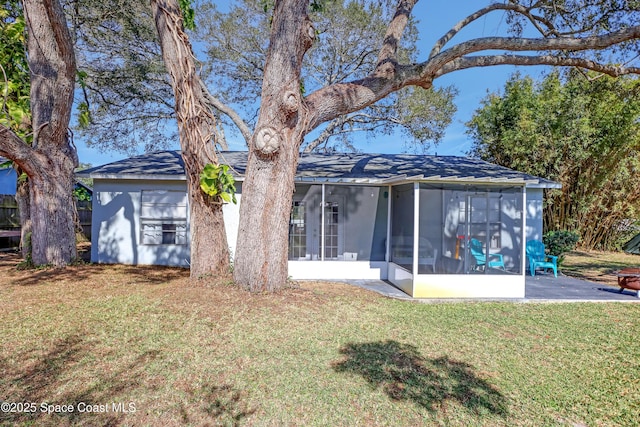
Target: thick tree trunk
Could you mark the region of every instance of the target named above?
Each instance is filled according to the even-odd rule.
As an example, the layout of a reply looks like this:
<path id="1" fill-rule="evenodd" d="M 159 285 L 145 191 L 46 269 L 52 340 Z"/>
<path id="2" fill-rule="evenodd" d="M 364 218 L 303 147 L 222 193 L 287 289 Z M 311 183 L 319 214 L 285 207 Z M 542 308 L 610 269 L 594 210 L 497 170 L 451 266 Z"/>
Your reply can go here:
<path id="1" fill-rule="evenodd" d="M 74 222 L 75 206 L 72 197 L 73 173 L 78 163 L 76 151 L 69 138 L 68 130 L 75 82 L 75 59 L 71 37 L 67 27 L 62 8 L 57 0 L 24 0 L 23 4 L 27 25 L 28 41 L 27 45 L 31 84 L 30 95 L 34 140 L 32 149 L 25 145 L 12 147 L 10 156 L 29 176 L 32 260 L 35 265 L 49 264 L 58 267 L 63 267 L 76 258 L 76 246 Z"/>
<path id="2" fill-rule="evenodd" d="M 50 264 L 56 266 L 63 266 L 74 260 L 77 255 L 76 249 L 75 226 L 76 208 L 72 194 L 73 190 L 73 174 L 76 162 L 63 155 L 53 157 L 49 168 L 30 178 L 30 207 L 32 234 L 31 239 L 32 250 L 31 255 L 35 265 Z"/>
<path id="3" fill-rule="evenodd" d="M 251 142 L 240 210 L 240 222 L 234 269 L 234 278 L 237 283 L 251 291 L 274 291 L 286 285 L 288 276 L 288 226 L 300 145 L 307 130 L 307 113 L 300 89 L 300 71 L 304 54 L 311 46 L 315 33 L 307 14 L 308 0 L 284 0 L 276 2 L 262 88 L 260 116 Z"/>
<path id="4" fill-rule="evenodd" d="M 247 173 L 243 186 L 242 201 L 240 208 L 240 219 L 234 273 L 235 282 L 251 291 L 275 291 L 286 285 L 288 276 L 288 229 L 294 185 L 294 179 L 298 161 L 298 149 L 300 142 L 292 138 L 285 142 L 275 157 L 266 159 L 252 151 L 249 157 L 247 168 L 252 173 Z"/>
<path id="5" fill-rule="evenodd" d="M 164 61 L 171 78 L 174 91 L 182 155 L 184 161 L 190 203 L 191 237 L 191 278 L 198 278 L 207 274 L 218 275 L 229 274 L 229 252 L 224 225 L 221 201 L 215 200 L 204 194 L 200 188 L 199 179 L 200 174 L 207 163 L 218 163 L 213 144 L 211 140 L 215 134 L 215 119 L 207 105 L 200 80 L 196 73 L 193 52 L 187 36 L 183 29 L 182 15 L 177 0 L 152 0 L 151 5 L 160 41 Z"/>
<path id="6" fill-rule="evenodd" d="M 222 205 L 211 201 L 200 189 L 198 185 L 189 191 L 190 196 L 191 240 L 191 266 L 190 274 L 192 278 L 199 278 L 209 275 L 217 276 L 229 274 L 230 270 L 228 246 L 223 219 Z M 201 197 L 204 200 L 193 200 Z"/>

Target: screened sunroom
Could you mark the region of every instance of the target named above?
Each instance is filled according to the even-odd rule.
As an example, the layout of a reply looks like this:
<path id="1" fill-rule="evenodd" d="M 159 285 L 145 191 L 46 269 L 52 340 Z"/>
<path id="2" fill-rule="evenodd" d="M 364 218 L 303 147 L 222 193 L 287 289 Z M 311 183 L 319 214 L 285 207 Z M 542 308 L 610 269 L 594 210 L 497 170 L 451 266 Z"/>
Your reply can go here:
<path id="1" fill-rule="evenodd" d="M 434 182 L 412 182 L 396 185 L 297 184 L 291 213 L 289 231 L 289 274 L 296 279 L 386 279 L 409 295 L 415 297 L 503 297 L 516 298 L 524 296 L 524 269 L 525 213 L 526 193 L 524 185 L 447 184 Z"/>
<path id="2" fill-rule="evenodd" d="M 408 294 L 415 297 L 524 297 L 524 269 L 525 215 L 526 193 L 524 184 L 516 185 L 491 185 L 476 183 L 465 184 L 428 182 L 415 182 L 391 187 L 391 244 L 389 261 L 388 280 Z"/>
<path id="3" fill-rule="evenodd" d="M 523 298 L 525 290 L 525 246 L 528 239 L 541 239 L 543 188 L 559 188 L 557 183 L 470 158 L 429 156 L 356 154 L 352 155 L 311 155 L 301 157 L 291 214 L 289 234 L 289 273 L 295 279 L 382 279 L 390 282 L 410 296 L 422 298 Z"/>

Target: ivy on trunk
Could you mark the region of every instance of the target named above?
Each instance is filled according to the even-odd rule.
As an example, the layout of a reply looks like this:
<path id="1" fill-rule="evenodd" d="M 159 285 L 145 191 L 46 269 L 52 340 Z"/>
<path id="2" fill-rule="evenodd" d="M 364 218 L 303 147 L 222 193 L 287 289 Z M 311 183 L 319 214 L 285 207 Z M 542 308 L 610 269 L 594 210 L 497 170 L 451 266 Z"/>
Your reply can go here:
<path id="1" fill-rule="evenodd" d="M 175 97 L 175 109 L 177 117 L 182 155 L 184 162 L 189 197 L 191 241 L 191 278 L 198 278 L 208 274 L 221 275 L 229 273 L 229 253 L 224 224 L 221 199 L 205 194 L 200 187 L 200 176 L 207 164 L 218 164 L 212 139 L 215 134 L 215 118 L 208 107 L 202 83 L 196 72 L 193 52 L 187 36 L 184 31 L 182 14 L 177 0 L 151 0 L 151 6 L 166 68 L 170 74 Z"/>

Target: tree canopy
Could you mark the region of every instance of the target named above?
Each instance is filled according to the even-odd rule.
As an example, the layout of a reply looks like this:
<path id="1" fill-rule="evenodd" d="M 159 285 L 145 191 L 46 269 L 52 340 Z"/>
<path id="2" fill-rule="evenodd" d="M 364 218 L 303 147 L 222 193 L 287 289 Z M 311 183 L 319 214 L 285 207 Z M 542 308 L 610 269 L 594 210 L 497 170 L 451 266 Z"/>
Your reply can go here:
<path id="1" fill-rule="evenodd" d="M 82 76 L 82 95 L 78 105 L 89 113 L 91 119 L 81 124 L 77 131 L 79 136 L 87 138 L 89 144 L 106 151 L 136 152 L 140 148 L 150 151 L 166 147 L 168 140 L 177 141 L 173 95 L 168 75 L 162 59 L 160 48 L 149 5 L 144 2 L 121 0 L 62 0 L 73 35 L 78 66 Z"/>
<path id="2" fill-rule="evenodd" d="M 158 149 L 174 143 L 177 138 L 174 126 L 173 95 L 162 60 L 152 20 L 146 4 L 116 0 L 97 2 L 91 0 L 68 0 L 68 9 L 73 25 L 80 69 L 86 75 L 83 80 L 86 106 L 91 116 L 91 123 L 77 131 L 93 145 L 108 150 Z M 207 84 L 210 107 L 219 119 L 217 143 L 226 148 L 226 135 L 238 135 L 248 144 L 257 115 L 273 5 L 260 0 L 244 0 L 223 13 L 211 2 L 202 2 L 196 10 L 197 31 L 190 34 L 200 52 L 200 69 Z M 396 6 L 392 2 L 326 1 L 313 14 L 317 37 L 305 60 L 300 87 L 304 92 L 309 93 L 325 85 L 364 77 L 377 58 L 377 41 L 382 37 Z M 308 137 L 304 150 L 354 150 L 354 138 L 399 132 L 405 135 L 405 149 L 421 151 L 440 141 L 455 111 L 453 101 L 456 91 L 450 87 L 426 90 L 415 87 L 396 92 L 363 110 L 336 118 Z M 410 34 L 402 43 L 401 54 L 406 61 L 416 61 L 418 35 L 411 21 Z"/>
<path id="3" fill-rule="evenodd" d="M 539 82 L 516 75 L 506 85 L 502 94 L 492 94 L 485 99 L 468 125 L 474 144 L 470 153 L 485 160 L 560 182 L 563 189 L 548 191 L 544 210 L 545 227 L 549 230 L 567 230 L 579 232 L 582 246 L 591 249 L 610 249 L 616 245 L 619 232 L 627 221 L 636 219 L 640 213 L 640 183 L 633 176 L 640 166 L 640 81 L 636 78 L 615 78 L 573 71 L 565 74 L 554 72 Z"/>
<path id="4" fill-rule="evenodd" d="M 10 129 L 26 141 L 31 139 L 31 123 L 29 103 L 29 92 L 30 88 L 29 75 L 26 53 L 25 23 L 21 8 L 17 1 L 5 1 L 0 13 L 0 123 Z"/>
<path id="5" fill-rule="evenodd" d="M 199 11 L 198 38 L 206 48 L 207 70 L 211 87 L 215 87 L 222 93 L 221 97 L 244 111 L 250 125 L 255 125 L 255 120 L 263 77 L 272 7 L 262 0 L 243 0 L 222 14 L 214 4 L 206 3 Z M 395 1 L 372 2 L 345 0 L 341 1 L 324 1 L 310 12 L 316 35 L 313 43 L 302 63 L 301 90 L 308 94 L 325 86 L 365 77 L 377 60 L 378 45 L 395 10 Z M 441 141 L 445 130 L 456 110 L 453 101 L 456 91 L 451 87 L 425 90 L 417 86 L 398 91 L 361 110 L 340 116 L 327 123 L 317 132 L 306 138 L 302 148 L 306 151 L 320 150 L 327 151 L 354 149 L 354 142 L 365 136 L 388 135 L 398 131 L 402 133 L 406 148 L 422 151 Z M 399 43 L 398 55 L 404 62 L 416 61 L 419 52 L 416 20 L 412 17 L 407 24 L 406 35 Z"/>

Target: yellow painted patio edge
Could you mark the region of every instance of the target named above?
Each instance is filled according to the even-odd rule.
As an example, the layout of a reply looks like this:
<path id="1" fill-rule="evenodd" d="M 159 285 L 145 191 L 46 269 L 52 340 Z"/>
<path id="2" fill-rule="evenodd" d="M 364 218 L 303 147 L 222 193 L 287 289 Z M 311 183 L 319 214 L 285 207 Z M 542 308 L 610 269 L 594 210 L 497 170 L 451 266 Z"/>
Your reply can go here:
<path id="1" fill-rule="evenodd" d="M 414 277 L 413 284 L 413 298 L 524 298 L 525 294 L 525 281 L 524 276 L 498 275 L 490 275 L 471 274 L 467 275 L 418 275 Z"/>

